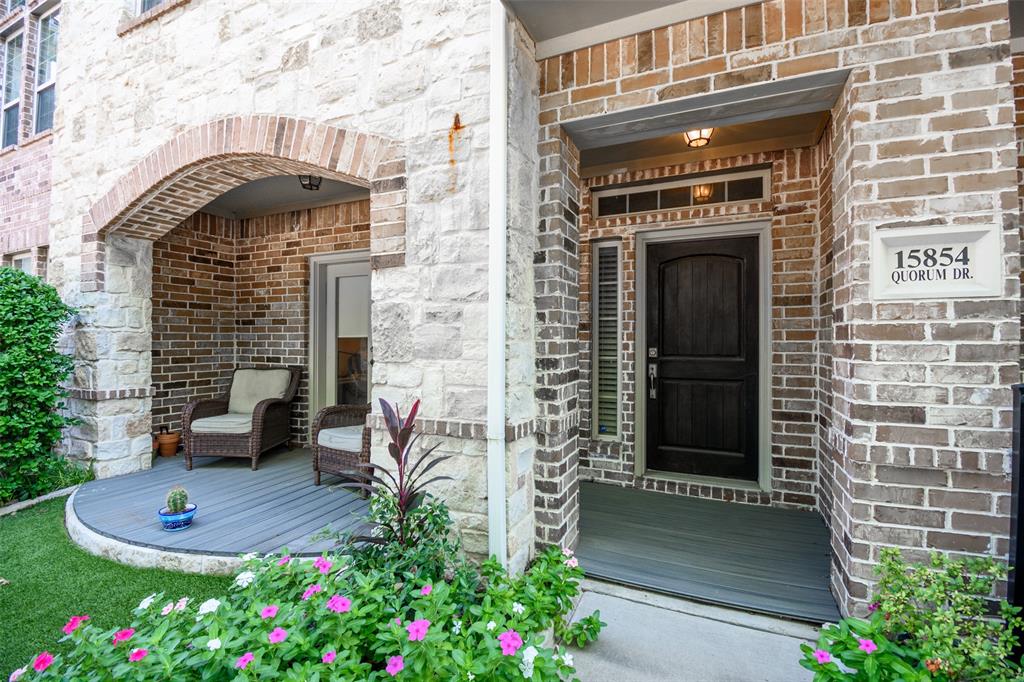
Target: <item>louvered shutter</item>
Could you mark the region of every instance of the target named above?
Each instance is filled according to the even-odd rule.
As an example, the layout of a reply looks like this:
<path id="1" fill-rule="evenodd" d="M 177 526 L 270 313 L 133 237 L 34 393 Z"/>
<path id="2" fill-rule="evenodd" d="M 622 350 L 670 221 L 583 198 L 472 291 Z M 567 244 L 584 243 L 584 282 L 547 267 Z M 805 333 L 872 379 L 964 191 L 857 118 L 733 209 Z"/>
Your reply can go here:
<path id="1" fill-rule="evenodd" d="M 619 285 L 620 252 L 617 244 L 595 246 L 593 331 L 594 339 L 594 431 L 597 436 L 617 436 L 619 429 L 619 366 L 620 344 L 619 333 L 620 321 L 619 300 L 620 294 Z"/>

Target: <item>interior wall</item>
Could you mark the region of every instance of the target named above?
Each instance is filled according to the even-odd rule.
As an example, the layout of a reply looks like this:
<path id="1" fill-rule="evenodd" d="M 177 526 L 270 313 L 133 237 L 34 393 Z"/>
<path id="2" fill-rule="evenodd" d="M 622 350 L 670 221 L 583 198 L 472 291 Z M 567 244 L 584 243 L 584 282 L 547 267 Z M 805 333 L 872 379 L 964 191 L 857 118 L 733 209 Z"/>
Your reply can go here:
<path id="1" fill-rule="evenodd" d="M 581 478 L 681 495 L 812 510 L 818 506 L 818 450 L 816 418 L 817 329 L 819 324 L 816 300 L 819 265 L 817 255 L 819 173 L 815 148 L 804 148 L 688 163 L 590 178 L 584 182 L 581 228 L 580 342 Z M 636 236 L 639 231 L 706 226 L 760 220 L 770 221 L 772 243 L 771 380 L 771 490 L 767 492 L 740 486 L 723 486 L 674 480 L 638 471 L 635 447 L 636 417 L 634 345 L 636 321 Z M 593 240 L 622 240 L 622 279 L 621 432 L 616 440 L 591 438 L 591 249 Z M 594 219 L 591 190 L 603 185 L 715 171 L 727 171 L 761 165 L 771 165 L 771 197 L 765 200 Z"/>
<path id="2" fill-rule="evenodd" d="M 299 364 L 304 370 L 291 418 L 292 439 L 298 446 L 308 442 L 309 255 L 369 248 L 369 200 L 361 200 L 335 205 L 234 221 L 198 212 L 154 244 L 153 312 L 153 427 L 181 428 L 181 410 L 190 399 L 220 396 L 226 391 L 233 368 Z"/>

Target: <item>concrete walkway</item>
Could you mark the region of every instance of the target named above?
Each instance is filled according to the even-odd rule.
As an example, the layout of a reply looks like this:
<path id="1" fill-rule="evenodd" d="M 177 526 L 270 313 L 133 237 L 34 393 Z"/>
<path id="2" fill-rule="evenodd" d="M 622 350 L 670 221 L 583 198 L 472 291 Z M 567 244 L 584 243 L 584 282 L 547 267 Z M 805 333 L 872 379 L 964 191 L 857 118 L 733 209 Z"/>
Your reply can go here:
<path id="1" fill-rule="evenodd" d="M 584 584 L 584 593 L 572 618 L 577 619 L 599 609 L 607 625 L 597 642 L 582 650 L 571 649 L 581 682 L 805 682 L 814 676 L 799 665 L 801 642 L 817 639 L 817 629 L 808 625 L 706 605 L 605 583 L 587 580 Z"/>

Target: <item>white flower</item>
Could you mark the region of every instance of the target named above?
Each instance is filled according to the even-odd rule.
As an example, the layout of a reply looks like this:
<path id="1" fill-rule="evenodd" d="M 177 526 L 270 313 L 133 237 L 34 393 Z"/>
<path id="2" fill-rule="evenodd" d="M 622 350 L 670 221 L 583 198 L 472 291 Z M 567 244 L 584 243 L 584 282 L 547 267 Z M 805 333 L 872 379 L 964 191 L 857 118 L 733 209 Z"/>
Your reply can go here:
<path id="1" fill-rule="evenodd" d="M 523 614 L 526 610 L 524 605 L 518 602 L 513 602 L 511 609 L 514 613 L 519 614 Z"/>
<path id="2" fill-rule="evenodd" d="M 534 671 L 534 661 L 538 654 L 539 653 L 537 649 L 531 645 L 525 648 L 522 653 L 523 661 L 519 666 L 524 678 L 529 679 L 533 677 Z"/>
<path id="3" fill-rule="evenodd" d="M 27 666 L 15 670 L 10 674 L 8 682 L 16 682 L 27 670 Z"/>
<path id="4" fill-rule="evenodd" d="M 220 649 L 222 645 L 220 638 L 215 638 L 209 640 L 207 644 L 207 648 L 212 651 Z"/>
<path id="5" fill-rule="evenodd" d="M 562 657 L 562 660 L 565 665 L 570 667 L 574 666 L 574 661 L 573 657 L 571 653 L 566 652 Z"/>
<path id="6" fill-rule="evenodd" d="M 486 628 L 489 631 L 493 631 L 497 626 L 496 622 L 492 620 L 487 623 Z"/>
<path id="7" fill-rule="evenodd" d="M 211 598 L 203 602 L 198 608 L 198 614 L 203 615 L 215 612 L 221 603 L 219 600 Z"/>
<path id="8" fill-rule="evenodd" d="M 190 599 L 186 597 L 182 597 L 175 606 L 175 610 L 181 611 L 185 609 Z"/>
<path id="9" fill-rule="evenodd" d="M 243 555 L 242 554 L 241 560 L 246 561 L 250 561 L 256 558 L 259 555 L 255 552 L 250 552 Z"/>
<path id="10" fill-rule="evenodd" d="M 453 625 L 452 629 L 455 634 L 460 634 L 462 629 L 462 624 L 460 620 L 453 621 Z"/>
<path id="11" fill-rule="evenodd" d="M 139 610 L 144 610 L 149 608 L 152 604 L 155 599 L 156 594 L 151 594 L 140 602 L 137 608 Z"/>
<path id="12" fill-rule="evenodd" d="M 235 587 L 243 588 L 247 587 L 252 583 L 255 578 L 255 574 L 251 571 L 244 571 L 236 576 L 234 583 Z"/>
<path id="13" fill-rule="evenodd" d="M 476 679 L 475 678 L 475 674 L 471 672 L 467 672 L 467 679 L 472 680 Z"/>

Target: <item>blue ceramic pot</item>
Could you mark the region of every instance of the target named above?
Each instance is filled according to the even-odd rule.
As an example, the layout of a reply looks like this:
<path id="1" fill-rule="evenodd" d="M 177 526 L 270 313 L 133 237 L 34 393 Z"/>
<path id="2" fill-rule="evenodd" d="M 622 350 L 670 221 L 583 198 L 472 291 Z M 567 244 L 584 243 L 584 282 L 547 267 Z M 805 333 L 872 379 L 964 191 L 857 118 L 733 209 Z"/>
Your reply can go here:
<path id="1" fill-rule="evenodd" d="M 184 512 L 176 513 L 169 513 L 166 507 L 159 510 L 158 514 L 164 530 L 172 532 L 184 530 L 190 527 L 197 510 L 197 505 L 193 504 L 188 504 Z"/>

